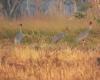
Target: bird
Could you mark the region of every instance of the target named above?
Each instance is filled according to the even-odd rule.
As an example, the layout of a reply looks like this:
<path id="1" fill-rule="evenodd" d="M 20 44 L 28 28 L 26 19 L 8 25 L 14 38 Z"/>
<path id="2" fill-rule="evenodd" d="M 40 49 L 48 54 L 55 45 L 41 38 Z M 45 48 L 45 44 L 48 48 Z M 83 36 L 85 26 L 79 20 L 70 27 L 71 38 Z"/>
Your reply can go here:
<path id="1" fill-rule="evenodd" d="M 51 39 L 53 43 L 57 43 L 64 38 L 67 32 L 65 32 L 69 29 L 67 27 L 65 30 L 59 33 L 54 35 Z"/>
<path id="2" fill-rule="evenodd" d="M 86 30 L 82 32 L 76 37 L 75 41 L 78 43 L 82 41 L 85 42 L 85 39 L 88 38 L 89 35 L 92 28 L 92 21 L 90 21 L 89 24 L 88 28 L 86 28 Z"/>
<path id="3" fill-rule="evenodd" d="M 22 26 L 24 25 L 20 24 L 19 23 L 19 28 L 17 33 L 16 34 L 15 38 L 14 39 L 14 43 L 20 45 L 21 44 L 23 40 L 25 35 L 24 34 L 22 31 Z"/>

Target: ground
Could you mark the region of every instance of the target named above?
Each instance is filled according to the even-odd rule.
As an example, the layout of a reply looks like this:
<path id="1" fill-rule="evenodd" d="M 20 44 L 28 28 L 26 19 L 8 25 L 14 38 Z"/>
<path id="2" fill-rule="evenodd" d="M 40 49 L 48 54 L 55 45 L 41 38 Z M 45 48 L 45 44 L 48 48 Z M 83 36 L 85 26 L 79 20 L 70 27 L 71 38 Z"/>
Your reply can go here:
<path id="1" fill-rule="evenodd" d="M 33 17 L 34 18 L 28 19 L 28 18 L 17 20 L 18 21 L 12 20 L 6 20 L 2 18 L 0 20 L 0 68 L 0 80 L 100 80 L 100 36 L 100 30 L 100 24 L 93 20 L 93 28 L 91 32 L 89 37 L 87 37 L 85 46 L 82 46 L 83 43 L 81 42 L 78 44 L 75 43 L 74 40 L 76 36 L 88 26 L 88 22 L 92 19 L 84 18 L 86 19 L 77 19 L 73 17 L 71 18 L 68 17 L 64 18 L 57 18 L 53 17 L 53 18 L 48 17 L 44 18 L 42 17 L 38 19 Z M 20 23 L 23 24 L 23 33 L 27 35 L 23 41 L 24 42 L 20 45 L 14 45 L 14 38 L 17 31 L 17 29 Z M 52 43 L 51 39 L 50 38 L 54 35 L 64 30 L 66 27 L 70 30 L 65 33 L 68 33 L 68 36 L 57 43 Z"/>

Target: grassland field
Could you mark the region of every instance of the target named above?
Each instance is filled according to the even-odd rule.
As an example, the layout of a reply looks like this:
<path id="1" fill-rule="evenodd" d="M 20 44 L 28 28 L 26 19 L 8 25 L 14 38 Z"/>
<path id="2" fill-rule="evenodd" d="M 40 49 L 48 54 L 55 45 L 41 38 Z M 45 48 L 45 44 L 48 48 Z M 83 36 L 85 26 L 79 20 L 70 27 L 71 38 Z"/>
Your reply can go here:
<path id="1" fill-rule="evenodd" d="M 0 80 L 100 80 L 100 24 L 96 22 L 96 21 L 92 19 L 93 23 L 93 28 L 91 32 L 89 37 L 87 37 L 86 41 L 85 46 L 82 46 L 83 43 L 81 42 L 77 44 L 74 41 L 74 40 L 80 32 L 86 30 L 84 29 L 88 27 L 88 22 L 92 20 L 87 18 L 82 19 L 78 19 L 73 17 L 69 18 L 69 17 L 62 18 L 58 18 L 54 17 L 53 18 L 49 17 L 43 18 L 45 17 L 36 18 L 32 17 L 34 18 L 26 18 L 18 20 L 9 20 L 2 18 L 0 18 Z M 14 45 L 14 38 L 18 29 L 19 24 L 23 24 L 22 30 L 26 36 L 24 40 L 23 41 L 22 45 Z M 51 37 L 60 32 L 64 30 L 65 28 L 69 29 L 65 38 L 60 41 L 56 44 L 51 42 Z"/>

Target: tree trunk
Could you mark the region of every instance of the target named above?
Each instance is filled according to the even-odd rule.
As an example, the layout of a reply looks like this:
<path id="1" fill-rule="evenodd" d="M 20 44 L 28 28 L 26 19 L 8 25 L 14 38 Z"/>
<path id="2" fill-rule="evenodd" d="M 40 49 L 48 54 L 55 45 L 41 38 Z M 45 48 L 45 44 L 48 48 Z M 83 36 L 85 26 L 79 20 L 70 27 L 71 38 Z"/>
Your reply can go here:
<path id="1" fill-rule="evenodd" d="M 77 1 L 79 0 L 73 0 L 74 6 L 74 13 L 78 12 L 77 11 Z"/>
<path id="2" fill-rule="evenodd" d="M 35 0 L 36 9 L 35 12 L 35 16 L 40 16 L 40 1 L 42 0 Z"/>

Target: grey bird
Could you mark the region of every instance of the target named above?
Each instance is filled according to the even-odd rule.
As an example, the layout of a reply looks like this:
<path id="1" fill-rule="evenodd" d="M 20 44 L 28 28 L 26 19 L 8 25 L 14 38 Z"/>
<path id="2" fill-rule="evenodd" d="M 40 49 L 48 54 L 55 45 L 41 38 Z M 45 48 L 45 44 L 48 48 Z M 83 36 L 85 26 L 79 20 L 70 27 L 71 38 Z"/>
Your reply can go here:
<path id="1" fill-rule="evenodd" d="M 67 27 L 64 31 L 57 34 L 52 37 L 51 40 L 53 43 L 57 43 L 58 42 L 64 38 L 67 32 L 65 32 L 69 29 Z"/>
<path id="2" fill-rule="evenodd" d="M 87 38 L 88 38 L 89 35 L 92 28 L 92 22 L 90 20 L 89 27 L 83 32 L 82 32 L 76 37 L 75 41 L 78 43 L 85 40 Z"/>
<path id="3" fill-rule="evenodd" d="M 16 34 L 14 41 L 14 43 L 19 45 L 20 44 L 21 44 L 24 38 L 24 33 L 22 31 L 22 24 L 20 24 L 18 32 Z"/>

